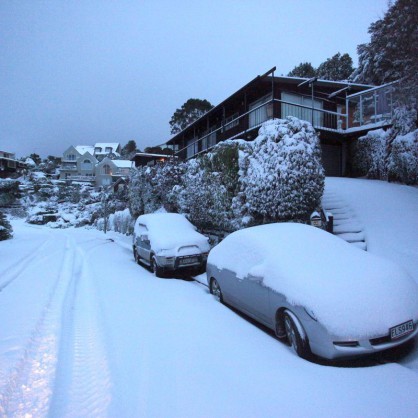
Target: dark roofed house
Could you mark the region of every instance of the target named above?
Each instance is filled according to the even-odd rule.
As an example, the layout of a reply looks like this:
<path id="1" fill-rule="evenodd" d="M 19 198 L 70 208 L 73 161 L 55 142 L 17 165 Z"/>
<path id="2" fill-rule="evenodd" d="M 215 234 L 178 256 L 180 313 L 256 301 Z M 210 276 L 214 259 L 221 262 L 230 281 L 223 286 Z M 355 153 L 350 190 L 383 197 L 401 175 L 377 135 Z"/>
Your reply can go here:
<path id="1" fill-rule="evenodd" d="M 18 176 L 22 174 L 23 170 L 27 168 L 27 166 L 24 162 L 17 160 L 15 154 L 10 152 L 0 151 L 0 178 L 5 178 L 14 177 Z"/>
<path id="2" fill-rule="evenodd" d="M 322 80 L 315 78 L 310 79 L 294 77 L 274 76 L 274 68 L 261 76 L 258 76 L 166 142 L 180 159 L 188 159 L 208 150 L 221 141 L 238 138 L 252 140 L 258 135 L 258 130 L 262 123 L 270 119 L 292 116 L 311 122 L 319 134 L 321 142 L 323 162 L 327 176 L 338 176 L 347 175 L 348 161 L 348 145 L 369 130 L 391 126 L 392 106 L 392 84 L 377 87 L 353 83 Z"/>
<path id="3" fill-rule="evenodd" d="M 148 165 L 153 165 L 158 162 L 164 162 L 168 160 L 168 159 L 173 157 L 171 155 L 163 154 L 157 154 L 141 152 L 142 153 L 137 153 L 130 159 L 135 163 L 135 167 L 140 167 Z"/>

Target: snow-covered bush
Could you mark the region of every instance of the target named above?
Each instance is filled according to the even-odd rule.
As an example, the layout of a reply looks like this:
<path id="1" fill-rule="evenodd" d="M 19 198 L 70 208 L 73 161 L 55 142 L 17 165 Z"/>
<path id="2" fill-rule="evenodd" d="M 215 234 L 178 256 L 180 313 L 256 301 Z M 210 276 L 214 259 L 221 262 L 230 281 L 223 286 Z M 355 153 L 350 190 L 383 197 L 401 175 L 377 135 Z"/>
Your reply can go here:
<path id="1" fill-rule="evenodd" d="M 0 205 L 2 206 L 6 205 L 13 204 L 20 195 L 19 190 L 19 181 L 15 180 L 7 179 L 0 179 Z"/>
<path id="2" fill-rule="evenodd" d="M 13 237 L 13 232 L 11 224 L 10 224 L 5 215 L 1 212 L 0 213 L 0 241 L 9 239 Z"/>
<path id="3" fill-rule="evenodd" d="M 151 167 L 141 167 L 130 177 L 129 198 L 129 206 L 132 216 L 136 218 L 139 215 L 156 211 L 163 206 L 167 211 L 174 212 L 178 210 L 176 194 L 173 189 L 180 184 L 185 170 L 184 164 L 172 159 L 163 164 L 157 164 Z"/>
<path id="4" fill-rule="evenodd" d="M 109 215 L 108 227 L 109 229 L 123 234 L 130 235 L 133 233 L 134 220 L 130 214 L 128 207 L 122 211 L 118 211 L 113 214 Z M 101 224 L 105 222 L 100 222 Z"/>
<path id="5" fill-rule="evenodd" d="M 140 169 L 132 178 L 130 194 L 130 209 L 133 216 L 154 211 L 163 205 L 168 211 L 178 211 L 186 214 L 198 228 L 231 231 L 254 224 L 294 219 L 306 219 L 311 212 L 318 207 L 323 192 L 324 178 L 318 137 L 310 124 L 293 117 L 282 120 L 276 119 L 263 124 L 259 131 L 259 135 L 254 141 L 234 140 L 219 143 L 210 152 L 197 157 L 175 167 L 160 165 Z"/>
<path id="6" fill-rule="evenodd" d="M 387 148 L 388 132 L 381 129 L 370 131 L 364 136 L 360 137 L 354 147 L 353 164 L 353 168 L 355 176 L 366 176 L 373 179 L 382 179 L 386 177 L 387 172 L 385 158 L 386 158 Z"/>
<path id="7" fill-rule="evenodd" d="M 245 224 L 256 224 L 293 219 L 306 219 L 313 210 L 319 206 L 324 186 L 324 172 L 321 162 L 321 155 L 319 139 L 310 123 L 293 117 L 289 117 L 285 119 L 277 119 L 265 122 L 259 131 L 259 136 L 251 143 L 241 144 L 239 163 L 239 169 L 240 192 L 237 197 L 241 205 L 241 214 Z"/>
<path id="8" fill-rule="evenodd" d="M 183 213 L 187 214 L 192 223 L 202 228 L 211 228 L 227 230 L 236 230 L 232 205 L 232 201 L 239 186 L 238 181 L 238 142 L 228 141 L 219 144 L 209 153 L 188 161 L 185 165 L 186 169 L 183 178 L 182 184 L 175 188 L 179 210 Z"/>
<path id="9" fill-rule="evenodd" d="M 397 181 L 407 184 L 418 184 L 418 129 L 405 135 L 399 135 L 392 141 L 391 150 L 388 163 L 388 177 L 390 180 Z"/>

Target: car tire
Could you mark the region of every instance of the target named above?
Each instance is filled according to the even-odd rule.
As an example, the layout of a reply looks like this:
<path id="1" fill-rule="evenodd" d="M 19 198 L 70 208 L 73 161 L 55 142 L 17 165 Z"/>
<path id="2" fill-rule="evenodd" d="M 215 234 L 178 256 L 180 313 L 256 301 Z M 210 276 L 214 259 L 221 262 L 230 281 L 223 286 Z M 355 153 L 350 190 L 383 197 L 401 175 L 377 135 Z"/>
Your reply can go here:
<path id="1" fill-rule="evenodd" d="M 296 316 L 290 311 L 286 310 L 283 317 L 283 321 L 287 339 L 291 347 L 299 357 L 306 359 L 310 357 L 311 352 L 309 347 L 309 343 L 305 332 L 300 322 Z"/>
<path id="2" fill-rule="evenodd" d="M 210 293 L 221 303 L 223 303 L 223 297 L 221 289 L 219 285 L 219 284 L 215 278 L 212 278 L 210 282 Z"/>
<path id="3" fill-rule="evenodd" d="M 155 256 L 152 256 L 151 261 L 151 270 L 156 277 L 160 278 L 164 277 L 164 272 L 162 268 L 158 266 Z"/>
<path id="4" fill-rule="evenodd" d="M 140 259 L 139 255 L 136 250 L 135 248 L 134 251 L 134 258 L 136 263 L 139 264 L 140 264 Z"/>

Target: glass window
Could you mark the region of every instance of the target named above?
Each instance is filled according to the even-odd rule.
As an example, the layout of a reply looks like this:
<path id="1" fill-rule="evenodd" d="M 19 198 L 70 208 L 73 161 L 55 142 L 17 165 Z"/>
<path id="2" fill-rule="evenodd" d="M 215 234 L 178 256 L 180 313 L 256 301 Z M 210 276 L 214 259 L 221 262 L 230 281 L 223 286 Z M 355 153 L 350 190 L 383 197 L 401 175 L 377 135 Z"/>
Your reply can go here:
<path id="1" fill-rule="evenodd" d="M 107 175 L 111 175 L 112 174 L 111 167 L 107 164 L 105 164 L 102 169 L 103 173 Z"/>

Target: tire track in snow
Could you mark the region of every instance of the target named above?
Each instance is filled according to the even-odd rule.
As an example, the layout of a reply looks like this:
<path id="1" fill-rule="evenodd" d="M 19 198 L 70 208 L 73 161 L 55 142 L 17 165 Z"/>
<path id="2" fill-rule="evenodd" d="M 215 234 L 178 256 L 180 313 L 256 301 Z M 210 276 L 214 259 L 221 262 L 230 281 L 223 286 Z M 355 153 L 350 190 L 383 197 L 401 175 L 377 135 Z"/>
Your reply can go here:
<path id="1" fill-rule="evenodd" d="M 85 253 L 72 242 L 76 256 L 72 280 L 68 287 L 63 306 L 60 347 L 54 391 L 51 403 L 50 416 L 69 417 L 102 417 L 107 416 L 107 410 L 111 400 L 111 382 L 107 356 L 103 342 L 102 331 L 99 326 L 98 308 L 95 290 L 92 283 L 90 270 Z"/>
<path id="2" fill-rule="evenodd" d="M 57 278 L 51 289 L 50 294 L 26 346 L 21 359 L 11 372 L 0 394 L 0 417 L 36 417 L 45 416 L 48 411 L 51 397 L 57 359 L 59 328 L 62 302 L 70 275 L 69 270 L 73 262 L 74 254 L 68 248 L 68 238 Z"/>
<path id="3" fill-rule="evenodd" d="M 9 276 L 6 280 L 0 283 L 0 292 L 2 291 L 15 280 L 25 271 L 30 267 L 31 263 L 45 248 L 50 242 L 52 238 L 48 237 L 36 250 L 28 255 L 23 257 L 17 262 L 12 265 L 2 272 L 2 277 Z M 40 258 L 37 262 L 41 262 L 47 258 L 51 256 L 51 254 L 47 254 L 49 256 Z"/>

